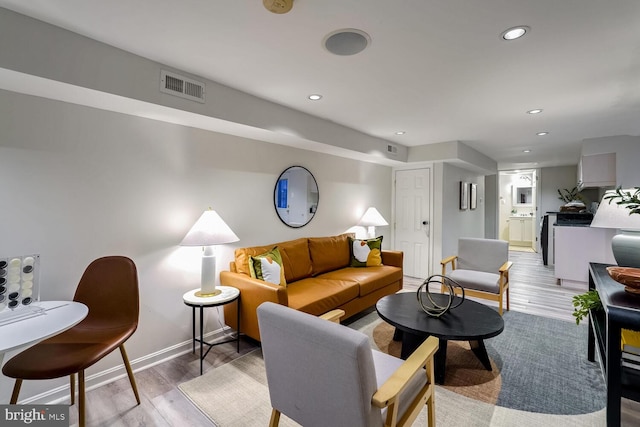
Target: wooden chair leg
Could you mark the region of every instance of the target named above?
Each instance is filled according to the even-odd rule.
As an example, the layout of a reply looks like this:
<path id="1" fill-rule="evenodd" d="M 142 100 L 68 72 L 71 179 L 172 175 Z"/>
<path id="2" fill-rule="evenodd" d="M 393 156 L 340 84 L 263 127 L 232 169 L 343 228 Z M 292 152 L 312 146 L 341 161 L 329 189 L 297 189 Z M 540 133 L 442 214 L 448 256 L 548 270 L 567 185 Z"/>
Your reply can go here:
<path id="1" fill-rule="evenodd" d="M 436 427 L 435 401 L 435 377 L 434 373 L 435 369 L 435 364 L 432 356 L 426 368 L 428 380 L 431 385 L 431 391 L 428 397 L 426 404 L 428 412 L 427 417 L 427 423 L 428 427 Z"/>
<path id="2" fill-rule="evenodd" d="M 23 380 L 21 379 L 16 379 L 11 397 L 10 404 L 16 404 L 18 399 L 19 391 L 20 393 L 21 385 Z"/>
<path id="3" fill-rule="evenodd" d="M 276 410 L 277 409 L 272 409 L 272 412 L 269 424 L 269 427 L 277 427 L 279 424 L 280 415 L 281 415 L 280 411 Z"/>
<path id="4" fill-rule="evenodd" d="M 507 287 L 506 292 L 506 303 L 507 311 L 511 310 L 510 309 L 510 302 L 509 291 L 509 287 Z"/>
<path id="5" fill-rule="evenodd" d="M 435 407 L 434 402 L 435 394 L 434 392 L 428 399 L 426 404 L 428 413 L 427 416 L 427 423 L 428 427 L 435 427 L 436 425 L 435 412 Z"/>
<path id="6" fill-rule="evenodd" d="M 75 386 L 75 374 L 71 374 L 70 377 L 70 405 L 74 405 L 75 403 L 75 391 L 76 393 Z"/>
<path id="7" fill-rule="evenodd" d="M 78 371 L 78 411 L 79 427 L 85 427 L 85 374 L 84 370 Z"/>
<path id="8" fill-rule="evenodd" d="M 119 347 L 128 376 L 131 385 L 138 405 L 141 403 L 140 400 L 138 391 L 134 376 L 123 344 L 122 343 Z"/>

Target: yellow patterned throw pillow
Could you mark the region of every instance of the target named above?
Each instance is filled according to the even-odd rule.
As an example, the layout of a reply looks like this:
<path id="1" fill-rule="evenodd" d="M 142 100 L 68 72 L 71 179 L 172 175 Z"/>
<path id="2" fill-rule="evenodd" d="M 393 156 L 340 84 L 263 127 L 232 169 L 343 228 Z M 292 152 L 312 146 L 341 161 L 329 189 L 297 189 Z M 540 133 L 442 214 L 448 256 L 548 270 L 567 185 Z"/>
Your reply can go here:
<path id="1" fill-rule="evenodd" d="M 251 277 L 278 285 L 286 287 L 286 283 L 282 258 L 277 246 L 265 253 L 255 256 L 251 256 L 249 265 Z"/>
<path id="2" fill-rule="evenodd" d="M 376 237 L 378 238 L 364 240 L 349 238 L 350 249 L 351 253 L 351 258 L 350 267 L 373 267 L 382 265 L 381 250 L 382 236 Z"/>

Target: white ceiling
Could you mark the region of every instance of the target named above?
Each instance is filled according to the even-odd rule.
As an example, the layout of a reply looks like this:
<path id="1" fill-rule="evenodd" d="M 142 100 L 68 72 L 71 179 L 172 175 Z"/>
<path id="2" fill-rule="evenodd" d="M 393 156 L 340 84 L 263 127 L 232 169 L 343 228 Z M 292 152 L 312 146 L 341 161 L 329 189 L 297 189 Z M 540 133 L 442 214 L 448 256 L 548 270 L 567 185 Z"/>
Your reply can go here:
<path id="1" fill-rule="evenodd" d="M 292 11 L 281 16 L 267 11 L 260 0 L 134 0 L 0 0 L 0 6 L 44 21 L 184 71 L 407 147 L 458 140 L 496 160 L 500 169 L 576 164 L 583 139 L 620 135 L 640 135 L 640 0 L 295 0 Z M 371 35 L 371 46 L 355 56 L 336 56 L 326 51 L 321 42 L 329 32 L 354 27 Z M 501 31 L 516 25 L 528 25 L 532 30 L 523 38 L 508 43 L 500 38 Z M 323 94 L 322 100 L 313 102 L 306 98 L 311 93 Z M 528 115 L 526 110 L 544 108 L 540 115 Z M 551 132 L 546 137 L 535 136 L 540 131 Z M 395 131 L 405 131 L 406 135 L 396 136 Z"/>

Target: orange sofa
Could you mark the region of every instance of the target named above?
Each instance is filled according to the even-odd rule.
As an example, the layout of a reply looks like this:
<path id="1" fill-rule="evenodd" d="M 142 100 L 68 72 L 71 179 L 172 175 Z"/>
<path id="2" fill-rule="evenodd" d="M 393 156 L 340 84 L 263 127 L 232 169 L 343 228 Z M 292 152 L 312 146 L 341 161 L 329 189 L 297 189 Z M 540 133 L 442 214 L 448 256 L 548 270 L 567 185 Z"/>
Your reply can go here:
<path id="1" fill-rule="evenodd" d="M 320 315 L 334 309 L 342 309 L 345 313 L 345 319 L 373 305 L 383 296 L 395 293 L 403 287 L 403 253 L 399 251 L 381 251 L 383 265 L 372 267 L 350 267 L 351 255 L 348 237 L 354 237 L 350 233 L 337 236 L 325 237 L 303 238 L 263 246 L 235 249 L 235 260 L 230 263 L 230 271 L 221 271 L 220 276 L 221 285 L 237 287 L 240 291 L 240 329 L 242 333 L 259 341 L 260 337 L 257 318 L 257 307 L 264 302 L 269 301 L 283 305 L 314 315 Z M 286 286 L 277 285 L 251 277 L 249 264 L 251 256 L 257 256 L 270 250 L 277 246 L 281 254 L 286 282 Z M 225 320 L 228 325 L 237 330 L 236 304 L 224 305 Z"/>

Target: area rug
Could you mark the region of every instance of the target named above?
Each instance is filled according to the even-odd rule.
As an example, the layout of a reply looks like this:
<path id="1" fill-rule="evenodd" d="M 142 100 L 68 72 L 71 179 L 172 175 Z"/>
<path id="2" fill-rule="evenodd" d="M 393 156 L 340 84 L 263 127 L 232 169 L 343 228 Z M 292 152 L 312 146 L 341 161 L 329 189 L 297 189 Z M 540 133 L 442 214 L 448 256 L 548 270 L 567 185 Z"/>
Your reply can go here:
<path id="1" fill-rule="evenodd" d="M 451 391 L 479 401 L 508 408 L 540 413 L 570 415 L 592 413 L 606 407 L 606 389 L 600 369 L 596 363 L 588 362 L 586 356 L 587 326 L 513 311 L 504 314 L 505 329 L 499 336 L 484 341 L 494 370 L 487 371 L 470 349 L 468 342 L 449 342 L 447 350 L 446 373 L 444 387 Z M 374 346 L 385 352 L 399 357 L 401 344 L 392 340 L 394 328 L 384 322 L 364 318 L 366 325 L 360 328 L 370 336 Z M 367 316 L 377 316 L 373 313 Z"/>
<path id="2" fill-rule="evenodd" d="M 494 371 L 490 372 L 475 363 L 473 354 L 460 343 L 448 348 L 446 385 L 436 387 L 436 420 L 438 425 L 455 426 L 492 426 L 496 427 L 553 425 L 572 426 L 601 426 L 605 424 L 605 398 L 603 381 L 596 365 L 586 361 L 586 330 L 572 323 L 512 312 L 505 313 L 505 331 L 497 337 L 485 341 Z M 203 375 L 180 385 L 179 389 L 217 426 L 247 427 L 268 425 L 271 410 L 263 362 L 260 350 L 256 350 L 227 364 L 209 371 Z M 397 343 L 393 342 L 387 327 L 374 311 L 349 325 L 369 335 L 373 346 L 392 353 Z M 423 410 L 414 426 L 425 426 L 427 412 Z M 298 426 L 295 422 L 282 416 L 280 426 Z"/>

